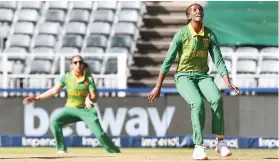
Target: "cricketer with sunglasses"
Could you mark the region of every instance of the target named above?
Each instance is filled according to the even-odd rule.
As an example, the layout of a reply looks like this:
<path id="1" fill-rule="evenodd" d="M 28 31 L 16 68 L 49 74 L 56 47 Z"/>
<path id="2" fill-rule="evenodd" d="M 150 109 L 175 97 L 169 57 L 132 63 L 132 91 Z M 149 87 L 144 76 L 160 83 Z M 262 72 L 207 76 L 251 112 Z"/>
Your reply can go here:
<path id="1" fill-rule="evenodd" d="M 56 149 L 57 153 L 66 153 L 67 151 L 62 130 L 62 128 L 68 124 L 77 123 L 75 122 L 84 121 L 88 127 L 94 134 L 100 143 L 107 152 L 112 153 L 120 153 L 120 149 L 116 146 L 103 130 L 98 119 L 97 112 L 94 108 L 93 102 L 97 102 L 97 89 L 92 76 L 86 64 L 81 56 L 77 55 L 72 57 L 71 62 L 71 71 L 64 74 L 61 78 L 59 84 L 45 92 L 35 97 L 28 97 L 23 100 L 23 103 L 26 104 L 37 101 L 47 99 L 52 97 L 63 89 L 63 87 L 66 87 L 68 93 L 66 102 L 65 107 L 62 112 L 61 112 L 51 120 L 51 130 L 56 142 Z"/>

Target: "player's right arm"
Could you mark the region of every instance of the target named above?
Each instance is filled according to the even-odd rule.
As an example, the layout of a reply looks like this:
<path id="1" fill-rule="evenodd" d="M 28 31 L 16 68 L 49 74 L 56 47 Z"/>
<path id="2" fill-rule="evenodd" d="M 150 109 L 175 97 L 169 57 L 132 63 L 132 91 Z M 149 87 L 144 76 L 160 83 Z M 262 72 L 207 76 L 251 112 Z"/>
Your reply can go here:
<path id="1" fill-rule="evenodd" d="M 154 99 L 159 97 L 162 84 L 167 73 L 168 73 L 171 66 L 177 55 L 178 50 L 181 44 L 182 36 L 181 31 L 180 31 L 175 34 L 168 50 L 168 52 L 165 58 L 161 68 L 160 71 L 159 76 L 158 76 L 155 88 L 152 90 L 148 96 L 149 102 L 150 100 L 151 104 Z"/>
<path id="2" fill-rule="evenodd" d="M 58 84 L 52 88 L 36 97 L 36 100 L 44 100 L 52 97 L 61 91 L 66 84 L 66 75 L 68 75 L 67 73 L 63 75 L 60 80 Z"/>
<path id="3" fill-rule="evenodd" d="M 23 100 L 23 103 L 26 104 L 37 101 L 38 100 L 44 100 L 52 97 L 61 91 L 65 85 L 66 75 L 63 75 L 60 80 L 60 81 L 57 85 L 43 93 L 35 97 L 28 97 Z"/>
<path id="4" fill-rule="evenodd" d="M 58 93 L 62 90 L 64 86 L 60 85 L 62 84 L 57 84 L 57 85 L 43 93 L 35 97 L 36 100 L 44 100 L 52 97 Z"/>

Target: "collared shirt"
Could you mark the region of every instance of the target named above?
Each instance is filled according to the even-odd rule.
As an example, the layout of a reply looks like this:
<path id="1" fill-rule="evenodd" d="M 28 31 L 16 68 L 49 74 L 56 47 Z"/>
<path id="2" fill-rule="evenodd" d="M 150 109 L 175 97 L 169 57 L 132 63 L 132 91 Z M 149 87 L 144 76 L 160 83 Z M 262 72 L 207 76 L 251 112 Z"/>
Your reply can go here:
<path id="1" fill-rule="evenodd" d="M 61 77 L 60 82 L 60 83 L 63 87 L 66 86 L 67 92 L 68 93 L 66 105 L 65 104 L 66 107 L 79 108 L 84 108 L 85 106 L 85 99 L 90 91 L 91 92 L 92 92 L 96 90 L 96 85 L 95 85 L 93 77 L 85 71 L 83 72 L 83 76 L 80 78 L 79 78 L 71 71 L 72 72 L 68 72 Z"/>
<path id="2" fill-rule="evenodd" d="M 206 73 L 209 71 L 208 62 L 208 54 L 209 52 L 213 61 L 216 66 L 217 72 L 222 76 L 228 73 L 226 66 L 221 53 L 219 44 L 215 35 L 208 27 L 202 26 L 201 32 L 197 33 L 195 32 L 190 22 L 189 24 L 183 27 L 175 34 L 171 43 L 166 57 L 161 68 L 161 73 L 168 73 L 169 69 L 178 54 L 178 64 L 176 72 L 178 73 L 189 72 L 195 72 Z"/>

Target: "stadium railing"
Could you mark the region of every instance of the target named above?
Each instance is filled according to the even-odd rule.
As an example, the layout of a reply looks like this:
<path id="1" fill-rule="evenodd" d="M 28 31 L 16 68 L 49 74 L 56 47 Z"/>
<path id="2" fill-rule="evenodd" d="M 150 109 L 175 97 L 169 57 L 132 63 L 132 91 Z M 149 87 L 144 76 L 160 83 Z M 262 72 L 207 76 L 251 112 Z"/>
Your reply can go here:
<path id="1" fill-rule="evenodd" d="M 11 96 L 8 94 L 29 93 L 33 92 L 36 93 L 41 93 L 45 90 L 54 86 L 65 72 L 67 68 L 66 59 L 70 58 L 72 55 L 60 53 L 52 54 L 48 53 L 44 54 L 26 53 L 3 53 L 0 55 L 1 63 L 0 67 L 2 70 L 2 74 L 0 74 L 1 79 L 0 84 L 1 92 L 5 92 L 3 96 Z M 105 74 L 102 72 L 99 74 L 93 74 L 96 83 L 99 90 L 100 94 L 113 94 L 113 96 L 125 96 L 127 93 L 132 94 L 137 94 L 150 92 L 152 88 L 128 88 L 127 84 L 129 60 L 129 55 L 120 53 L 112 54 L 89 54 L 83 53 L 82 55 L 86 61 L 87 58 L 98 58 L 102 57 L 103 61 L 109 58 L 117 58 L 117 74 Z M 15 73 L 8 67 L 8 61 L 13 60 L 20 60 L 25 62 L 25 66 L 29 66 L 35 58 L 40 58 L 44 59 L 45 58 L 51 58 L 52 65 L 51 70 L 48 74 L 30 74 L 26 69 L 21 73 Z M 258 66 L 255 72 L 256 73 L 248 73 L 238 74 L 237 69 L 237 61 L 240 56 L 234 53 L 225 53 L 223 58 L 231 60 L 231 69 L 230 74 L 232 82 L 236 83 L 239 78 L 247 79 L 252 78 L 256 80 L 260 78 L 265 78 L 278 79 L 278 73 L 271 73 L 261 74 Z M 278 93 L 278 87 L 274 86 L 266 85 L 266 87 L 254 86 L 246 87 L 236 84 L 244 93 Z M 219 80 L 218 87 L 227 94 L 235 94 L 228 89 L 219 83 L 224 81 L 216 74 L 212 74 L 212 68 L 209 73 L 210 73 L 216 77 L 215 81 Z M 274 54 L 260 54 L 256 56 L 247 54 L 245 57 L 256 57 L 259 67 L 261 65 L 262 57 L 274 56 Z M 162 94 L 177 93 L 176 88 L 163 88 Z M 60 68 L 58 72 L 55 73 L 56 66 L 57 61 Z M 46 86 L 40 86 L 43 80 L 47 80 Z M 36 79 L 31 83 L 29 80 Z M 34 86 L 32 83 L 39 84 Z M 64 96 L 63 91 L 61 96 Z M 12 68 L 15 66 L 13 63 Z"/>
<path id="2" fill-rule="evenodd" d="M 66 60 L 69 60 L 73 54 L 61 54 L 63 53 L 56 54 L 44 53 L 46 54 L 22 53 L 2 53 L 0 56 L 0 67 L 2 70 L 0 75 L 1 79 L 2 77 L 0 87 L 5 89 L 34 88 L 49 88 L 55 85 L 60 78 L 66 71 L 69 67 L 68 68 L 69 64 L 66 65 Z M 97 74 L 93 74 L 96 83 L 99 88 L 127 88 L 127 61 L 128 55 L 119 53 L 94 54 L 88 54 L 84 53 L 80 55 L 85 59 L 85 63 L 88 58 L 94 59 L 95 58 L 101 58 L 101 60 L 108 60 L 108 58 L 117 58 L 117 73 L 105 74 L 104 69 L 106 65 L 106 62 L 100 66 L 101 72 Z M 43 60 L 47 62 L 51 62 L 51 66 L 48 73 L 46 73 L 44 68 L 39 66 L 46 66 L 46 64 L 40 65 L 35 65 L 38 66 L 34 73 L 30 73 L 31 64 L 34 59 Z M 23 69 L 14 73 L 15 64 L 17 61 L 22 63 Z M 44 80 L 48 80 L 46 84 L 39 83 Z M 38 79 L 34 81 L 36 82 L 29 82 L 33 79 Z M 12 60 L 12 64 L 8 62 Z M 43 69 L 41 73 L 39 69 Z M 51 59 L 45 59 L 47 58 L 53 58 Z M 31 85 L 33 83 L 36 85 Z M 59 67 L 55 66 L 58 65 Z"/>

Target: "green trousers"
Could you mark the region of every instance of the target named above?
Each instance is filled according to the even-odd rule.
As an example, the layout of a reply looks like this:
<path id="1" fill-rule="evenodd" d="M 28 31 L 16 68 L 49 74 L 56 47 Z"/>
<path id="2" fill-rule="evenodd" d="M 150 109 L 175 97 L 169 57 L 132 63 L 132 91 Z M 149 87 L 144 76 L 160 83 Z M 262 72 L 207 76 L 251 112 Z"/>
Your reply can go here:
<path id="1" fill-rule="evenodd" d="M 64 142 L 64 138 L 62 130 L 63 126 L 67 125 L 68 124 L 75 123 L 79 121 L 84 121 L 88 128 L 93 132 L 95 136 L 99 141 L 101 145 L 105 148 L 107 152 L 112 153 L 120 153 L 120 149 L 116 146 L 114 144 L 112 141 L 106 134 L 103 130 L 101 126 L 98 118 L 97 113 L 95 108 L 88 109 L 68 108 L 65 107 L 61 113 L 60 113 L 51 120 L 51 130 L 54 137 L 56 141 L 56 150 L 59 151 L 66 151 L 67 149 Z"/>
<path id="2" fill-rule="evenodd" d="M 187 103 L 191 105 L 191 117 L 193 132 L 193 140 L 194 144 L 201 145 L 203 144 L 203 133 L 205 121 L 205 110 L 203 100 L 204 97 L 209 103 L 211 107 L 212 117 L 212 134 L 220 135 L 224 135 L 224 129 L 223 106 L 223 100 L 220 92 L 218 88 L 214 82 L 213 77 L 207 74 L 197 73 L 191 72 L 193 73 L 187 73 L 181 74 L 177 73 L 175 76 L 175 81 L 177 89 L 180 95 L 185 99 Z"/>

